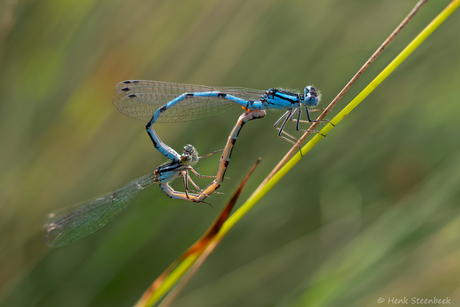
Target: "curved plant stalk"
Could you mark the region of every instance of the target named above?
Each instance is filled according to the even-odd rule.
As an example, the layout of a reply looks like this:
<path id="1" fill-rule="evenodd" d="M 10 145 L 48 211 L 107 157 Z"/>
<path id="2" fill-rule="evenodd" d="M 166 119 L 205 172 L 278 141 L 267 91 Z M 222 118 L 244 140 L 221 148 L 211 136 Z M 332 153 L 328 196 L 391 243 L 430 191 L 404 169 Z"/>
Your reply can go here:
<path id="1" fill-rule="evenodd" d="M 239 209 L 226 220 L 220 216 L 216 220 L 201 239 L 188 250 L 165 271 L 150 287 L 135 306 L 150 306 L 158 302 L 189 270 L 195 264 L 191 271 L 192 275 L 228 232 L 263 196 L 307 153 L 326 135 L 387 77 L 440 25 L 460 6 L 460 0 L 454 0 L 412 41 L 408 45 L 376 78 L 325 126 L 320 130 L 321 134 L 317 134 L 295 155 L 277 171 L 270 175 Z M 376 57 L 386 46 L 426 1 L 422 0 L 417 5 L 398 27 L 379 49 L 347 85 L 322 114 L 321 119 L 325 115 Z M 233 206 L 245 182 L 244 180 L 227 206 Z M 172 300 L 166 300 L 164 306 L 168 305 Z M 172 292 L 172 299 L 179 293 Z M 293 147 L 292 154 L 296 151 L 298 147 Z M 223 212 L 231 213 L 226 207 Z M 301 140 L 305 139 L 309 134 L 305 134 Z M 185 282 L 189 281 L 187 276 Z"/>

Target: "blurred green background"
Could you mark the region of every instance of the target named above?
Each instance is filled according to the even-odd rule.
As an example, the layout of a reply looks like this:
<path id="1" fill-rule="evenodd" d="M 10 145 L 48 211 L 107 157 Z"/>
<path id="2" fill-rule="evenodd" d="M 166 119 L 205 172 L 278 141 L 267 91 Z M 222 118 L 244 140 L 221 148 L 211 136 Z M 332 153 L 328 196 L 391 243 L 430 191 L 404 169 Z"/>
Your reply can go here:
<path id="1" fill-rule="evenodd" d="M 44 223 L 48 212 L 104 194 L 154 170 L 164 159 L 154 148 L 144 130 L 145 123 L 121 115 L 111 103 L 115 84 L 125 79 L 145 79 L 222 86 L 239 86 L 263 89 L 278 87 L 303 89 L 309 83 L 322 90 L 322 106 L 326 106 L 410 10 L 417 1 L 348 1 L 330 0 L 296 1 L 263 0 L 255 1 L 175 1 L 110 1 L 6 0 L 0 4 L 0 306 L 132 306 L 150 283 L 175 259 L 201 235 L 221 209 L 256 158 L 263 158 L 240 200 L 240 205 L 291 147 L 277 136 L 272 126 L 281 113 L 270 112 L 265 119 L 248 123 L 241 132 L 222 190 L 225 194 L 210 197 L 213 207 L 169 199 L 156 185 L 144 192 L 124 214 L 101 231 L 65 248 L 49 249 L 44 244 Z M 450 298 L 453 306 L 460 306 L 460 143 L 458 138 L 460 103 L 460 12 L 456 12 L 400 67 L 296 166 L 233 230 L 172 306 L 379 306 L 378 298 Z M 177 150 L 191 142 L 204 154 L 223 147 L 241 109 L 223 115 L 190 123 L 155 125 L 160 138 Z M 430 1 L 336 107 L 329 118 L 336 114 L 450 2 Z M 201 161 L 197 167 L 202 174 L 215 174 L 218 156 Z M 209 180 L 195 180 L 202 188 Z"/>

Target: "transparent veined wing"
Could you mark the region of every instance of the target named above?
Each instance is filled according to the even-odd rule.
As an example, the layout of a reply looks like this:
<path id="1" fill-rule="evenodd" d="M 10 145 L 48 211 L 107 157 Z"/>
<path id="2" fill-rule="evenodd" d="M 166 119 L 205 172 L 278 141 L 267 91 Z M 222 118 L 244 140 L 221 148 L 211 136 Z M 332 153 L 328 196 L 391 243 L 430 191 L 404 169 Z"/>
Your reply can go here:
<path id="1" fill-rule="evenodd" d="M 129 117 L 149 122 L 155 111 L 172 100 L 185 93 L 217 91 L 232 95 L 250 101 L 257 101 L 266 91 L 245 88 L 231 87 L 216 87 L 197 85 L 174 83 L 155 81 L 135 80 L 119 82 L 115 88 L 117 91 L 113 98 L 113 103 L 121 113 Z M 238 106 L 239 105 L 226 99 L 218 97 L 189 97 L 163 113 L 157 122 L 177 122 L 188 121 L 210 117 L 224 112 Z"/>
<path id="2" fill-rule="evenodd" d="M 49 215 L 48 223 L 46 224 L 47 230 L 45 241 L 47 245 L 54 247 L 66 245 L 85 237 L 97 231 L 112 221 L 121 213 L 130 206 L 140 191 L 155 183 L 154 173 L 144 176 L 133 181 L 127 185 L 111 193 L 70 207 Z"/>

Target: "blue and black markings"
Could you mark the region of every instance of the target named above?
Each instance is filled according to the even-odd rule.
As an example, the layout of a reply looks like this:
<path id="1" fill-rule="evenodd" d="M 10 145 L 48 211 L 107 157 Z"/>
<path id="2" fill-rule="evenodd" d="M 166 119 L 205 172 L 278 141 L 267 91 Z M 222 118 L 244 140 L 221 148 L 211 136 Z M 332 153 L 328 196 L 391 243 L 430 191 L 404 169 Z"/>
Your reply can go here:
<path id="1" fill-rule="evenodd" d="M 215 115 L 228 108 L 229 103 L 237 104 L 249 110 L 266 110 L 270 109 L 285 110 L 285 114 L 281 116 L 274 126 L 278 131 L 278 136 L 294 144 L 298 140 L 283 131 L 288 121 L 297 122 L 296 131 L 302 131 L 299 126 L 302 112 L 306 112 L 307 120 L 301 122 L 317 122 L 310 119 L 309 107 L 318 105 L 320 99 L 318 93 L 314 87 L 310 86 L 305 87 L 303 94 L 293 92 L 276 88 L 272 88 L 266 91 L 261 91 L 244 88 L 215 88 L 207 86 L 193 85 L 154 81 L 129 80 L 121 83 L 114 98 L 114 103 L 122 113 L 135 118 L 150 118 L 148 128 L 153 131 L 153 125 L 164 118 L 167 122 L 185 121 Z M 158 150 L 170 159 L 171 155 L 170 148 L 160 141 L 157 135 L 149 131 L 152 138 L 157 138 Z M 165 110 L 179 106 L 174 111 L 166 114 Z M 187 100 L 187 104 L 181 105 L 182 100 Z M 133 102 L 124 98 L 132 98 Z M 127 88 L 126 84 L 133 84 Z"/>

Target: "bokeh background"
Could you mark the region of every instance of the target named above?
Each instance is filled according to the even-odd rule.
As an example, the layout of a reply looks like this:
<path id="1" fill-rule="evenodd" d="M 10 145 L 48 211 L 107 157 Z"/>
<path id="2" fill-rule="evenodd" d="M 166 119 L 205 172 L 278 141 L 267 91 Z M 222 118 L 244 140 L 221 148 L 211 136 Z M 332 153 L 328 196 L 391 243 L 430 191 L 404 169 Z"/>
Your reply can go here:
<path id="1" fill-rule="evenodd" d="M 239 86 L 263 89 L 278 87 L 303 89 L 309 83 L 322 90 L 322 106 L 326 106 L 416 3 L 416 1 L 341 1 L 337 0 L 281 1 L 277 0 L 113 1 L 5 0 L 0 5 L 0 306 L 132 306 L 155 278 L 206 230 L 258 156 L 263 160 L 239 201 L 244 201 L 289 149 L 290 145 L 277 137 L 272 125 L 281 113 L 269 112 L 267 118 L 246 124 L 238 141 L 222 190 L 226 195 L 214 195 L 209 199 L 214 207 L 168 199 L 156 185 L 145 191 L 123 215 L 99 232 L 67 247 L 51 249 L 44 245 L 44 225 L 48 212 L 107 193 L 149 172 L 166 160 L 153 147 L 144 130 L 145 123 L 125 117 L 111 104 L 115 84 L 125 79 L 145 79 L 222 86 Z M 173 306 L 379 306 L 377 299 L 406 298 L 450 298 L 453 306 L 460 306 L 460 143 L 458 138 L 460 105 L 460 12 L 456 12 L 400 67 L 296 166 L 234 229 L 191 282 Z M 241 109 L 220 116 L 189 123 L 155 125 L 160 138 L 177 150 L 192 142 L 203 154 L 223 147 Z M 450 2 L 439 0 L 428 3 L 329 115 L 330 119 L 349 101 Z M 197 167 L 202 174 L 215 174 L 218 156 L 201 161 Z M 200 186 L 207 186 L 209 180 L 196 179 Z"/>

